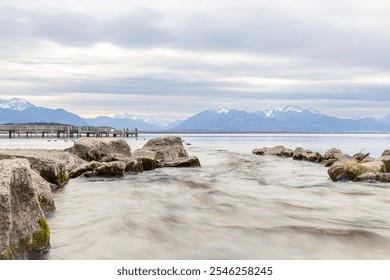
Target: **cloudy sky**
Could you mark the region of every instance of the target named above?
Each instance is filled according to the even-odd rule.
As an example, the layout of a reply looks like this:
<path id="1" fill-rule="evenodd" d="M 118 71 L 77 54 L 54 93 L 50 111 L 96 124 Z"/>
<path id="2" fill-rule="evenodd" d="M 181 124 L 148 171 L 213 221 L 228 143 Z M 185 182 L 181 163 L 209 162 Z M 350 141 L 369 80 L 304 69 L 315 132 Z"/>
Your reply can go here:
<path id="1" fill-rule="evenodd" d="M 249 111 L 255 111 L 291 105 L 317 109 L 325 113 L 342 117 L 384 115 L 390 112 L 390 0 L 271 0 L 112 0 L 108 1 L 88 0 L 0 0 L 0 98 L 22 97 L 37 105 L 55 108 L 60 107 L 86 117 L 124 113 L 165 112 L 191 114 L 204 110 L 223 106 Z"/>

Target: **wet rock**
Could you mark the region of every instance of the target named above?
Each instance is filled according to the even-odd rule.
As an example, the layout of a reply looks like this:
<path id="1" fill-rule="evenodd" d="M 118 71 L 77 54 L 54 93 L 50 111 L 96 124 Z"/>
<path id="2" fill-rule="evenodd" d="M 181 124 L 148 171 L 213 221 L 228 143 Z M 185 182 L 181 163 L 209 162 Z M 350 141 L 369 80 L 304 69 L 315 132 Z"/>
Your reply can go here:
<path id="1" fill-rule="evenodd" d="M 354 181 L 359 182 L 371 181 L 372 182 L 386 182 L 386 183 L 390 182 L 390 174 L 388 173 L 368 172 L 370 173 L 365 173 L 356 177 L 354 180 Z"/>
<path id="2" fill-rule="evenodd" d="M 87 162 L 81 165 L 74 169 L 69 173 L 69 177 L 72 178 L 76 178 L 83 175 L 84 173 L 92 171 L 96 168 L 99 163 L 100 162 L 92 161 L 91 162 Z"/>
<path id="3" fill-rule="evenodd" d="M 385 150 L 382 154 L 382 157 L 386 156 L 390 156 L 390 149 L 387 149 L 389 150 Z"/>
<path id="4" fill-rule="evenodd" d="M 188 156 L 190 157 L 181 158 L 171 161 L 167 161 L 163 163 L 163 167 L 201 167 L 200 162 L 198 158 L 194 156 Z"/>
<path id="5" fill-rule="evenodd" d="M 270 148 L 268 147 L 266 147 L 255 149 L 251 152 L 256 155 L 271 155 L 283 157 L 292 157 L 294 151 L 285 147 L 281 145 Z"/>
<path id="6" fill-rule="evenodd" d="M 371 162 L 377 160 L 374 158 L 369 156 L 369 153 L 366 154 L 362 153 L 358 153 L 354 155 L 353 158 L 356 162 L 360 163 Z"/>
<path id="7" fill-rule="evenodd" d="M 321 154 L 317 152 L 313 152 L 309 150 L 306 150 L 300 147 L 296 148 L 292 156 L 293 160 L 301 160 L 305 161 L 316 162 L 317 163 L 322 162 L 323 158 Z"/>
<path id="8" fill-rule="evenodd" d="M 354 161 L 347 161 L 343 162 L 336 162 L 333 166 L 328 169 L 328 173 L 330 177 L 333 181 L 343 181 L 348 180 L 355 181 L 359 177 L 360 182 L 364 178 L 363 174 L 370 173 L 382 173 L 386 172 L 386 168 L 385 164 L 381 161 L 377 161 L 364 163 L 358 163 Z"/>
<path id="9" fill-rule="evenodd" d="M 30 167 L 30 163 L 25 159 L 10 159 L 8 160 L 0 160 L 0 259 L 22 259 L 31 256 L 43 254 L 50 246 L 50 230 L 47 224 L 42 208 L 49 209 L 55 206 L 51 196 L 50 185 L 38 175 Z M 42 198 L 47 199 L 47 204 L 43 206 Z"/>
<path id="10" fill-rule="evenodd" d="M 340 161 L 350 161 L 354 159 L 352 157 L 348 155 L 343 153 L 340 149 L 333 148 L 329 150 L 323 155 L 323 158 L 322 163 L 327 167 L 328 167 L 332 166 L 335 162 Z"/>
<path id="11" fill-rule="evenodd" d="M 70 177 L 75 178 L 80 176 L 91 177 L 109 177 L 124 176 L 126 169 L 126 163 L 121 161 L 103 162 L 91 161 L 84 164 L 75 169 L 70 172 Z"/>
<path id="12" fill-rule="evenodd" d="M 383 162 L 385 166 L 386 170 L 386 172 L 390 172 L 390 156 L 383 156 L 380 158 L 378 159 Z"/>
<path id="13" fill-rule="evenodd" d="M 83 138 L 76 141 L 73 146 L 74 147 L 64 150 L 76 155 L 82 159 L 88 161 L 108 162 L 115 161 L 124 161 L 128 160 L 131 156 L 131 148 L 124 139 L 110 138 Z"/>
<path id="14" fill-rule="evenodd" d="M 157 153 L 154 151 L 139 149 L 133 152 L 132 158 L 136 160 L 142 164 L 142 170 L 145 171 L 153 170 L 162 166 L 161 162 L 157 159 Z"/>
<path id="15" fill-rule="evenodd" d="M 84 161 L 76 156 L 61 150 L 30 149 L 0 149 L 0 159 L 21 158 L 27 159 L 30 163 L 32 169 L 34 170 L 40 175 L 48 182 L 53 184 L 52 187 L 53 189 L 64 186 L 68 182 L 69 178 L 69 171 L 73 169 L 83 163 Z"/>
<path id="16" fill-rule="evenodd" d="M 126 162 L 126 170 L 124 171 L 129 172 L 142 173 L 144 171 L 143 166 L 142 160 L 132 159 Z"/>
<path id="17" fill-rule="evenodd" d="M 162 137 L 151 139 L 143 146 L 142 150 L 152 151 L 156 152 L 156 159 L 162 163 L 166 161 L 172 161 L 176 160 L 180 158 L 187 157 L 188 155 L 183 145 L 182 139 L 177 136 L 165 136 Z"/>
<path id="18" fill-rule="evenodd" d="M 377 160 L 376 161 L 361 163 L 361 165 L 368 168 L 373 172 L 387 173 L 386 172 L 386 166 L 383 161 Z"/>

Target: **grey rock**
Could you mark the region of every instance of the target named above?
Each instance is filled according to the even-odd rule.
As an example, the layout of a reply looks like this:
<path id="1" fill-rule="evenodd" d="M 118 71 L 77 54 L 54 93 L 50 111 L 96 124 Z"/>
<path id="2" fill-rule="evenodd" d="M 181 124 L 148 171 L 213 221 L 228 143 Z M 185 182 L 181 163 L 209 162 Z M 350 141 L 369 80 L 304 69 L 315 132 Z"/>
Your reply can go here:
<path id="1" fill-rule="evenodd" d="M 385 150 L 382 154 L 382 157 L 386 156 L 390 156 L 390 149 L 387 149 L 389 150 Z"/>
<path id="2" fill-rule="evenodd" d="M 386 172 L 390 172 L 390 156 L 383 156 L 378 159 L 378 160 L 382 161 L 384 163 L 386 170 Z"/>
<path id="3" fill-rule="evenodd" d="M 157 152 L 148 150 L 139 149 L 133 152 L 132 158 L 141 163 L 142 165 L 142 170 L 145 171 L 153 170 L 162 166 L 161 162 L 157 159 Z"/>
<path id="4" fill-rule="evenodd" d="M 152 151 L 156 152 L 156 159 L 162 163 L 166 161 L 172 161 L 176 160 L 180 158 L 187 157 L 188 155 L 183 145 L 181 137 L 175 136 L 165 136 L 163 137 L 151 139 L 143 146 L 142 150 Z"/>
<path id="5" fill-rule="evenodd" d="M 47 181 L 52 184 L 52 188 L 62 187 L 68 182 L 69 178 L 69 171 L 73 169 L 83 163 L 85 162 L 76 156 L 62 150 L 31 149 L 0 149 L 0 159 L 22 158 L 26 159 L 30 162 L 31 168 L 37 172 L 40 175 Z"/>
<path id="6" fill-rule="evenodd" d="M 266 147 L 255 149 L 252 151 L 252 153 L 258 155 L 271 155 L 283 157 L 292 157 L 294 151 L 285 147 L 281 145 L 270 148 L 268 147 Z"/>
<path id="7" fill-rule="evenodd" d="M 362 163 L 375 161 L 376 159 L 372 157 L 369 156 L 369 152 L 368 154 L 362 153 L 358 153 L 354 155 L 353 158 L 356 162 Z"/>
<path id="8" fill-rule="evenodd" d="M 43 254 L 50 246 L 50 230 L 48 226 L 41 206 L 40 195 L 49 200 L 50 198 L 45 196 L 51 193 L 50 186 L 31 169 L 28 160 L 23 159 L 0 160 L 0 259 L 22 259 L 30 256 Z"/>
<path id="9" fill-rule="evenodd" d="M 390 182 L 390 174 L 388 173 L 370 172 L 369 173 L 365 173 L 356 177 L 355 180 L 357 182 L 371 181 L 372 182 L 383 182 L 387 183 Z"/>
<path id="10" fill-rule="evenodd" d="M 361 165 L 368 168 L 373 172 L 387 173 L 386 172 L 386 166 L 384 162 L 380 160 L 378 160 L 374 161 L 361 163 Z"/>
<path id="11" fill-rule="evenodd" d="M 293 160 L 301 160 L 305 161 L 316 162 L 317 163 L 322 162 L 323 158 L 321 154 L 317 152 L 313 152 L 309 150 L 306 150 L 300 147 L 296 148 L 292 156 Z"/>
<path id="12" fill-rule="evenodd" d="M 123 139 L 113 138 L 83 138 L 76 141 L 73 146 L 74 147 L 64 150 L 76 155 L 82 159 L 88 161 L 108 162 L 115 161 L 124 161 L 128 160 L 131 156 L 131 149 L 127 142 Z"/>
<path id="13" fill-rule="evenodd" d="M 163 163 L 163 167 L 199 167 L 201 166 L 200 162 L 198 158 L 194 156 L 188 156 L 190 157 L 181 158 L 171 161 L 167 161 Z"/>
<path id="14" fill-rule="evenodd" d="M 70 177 L 75 178 L 80 176 L 91 177 L 109 177 L 124 176 L 126 169 L 126 163 L 121 161 L 103 162 L 92 161 L 83 164 L 70 172 Z"/>
<path id="15" fill-rule="evenodd" d="M 377 161 L 364 163 L 358 163 L 354 161 L 346 161 L 342 162 L 337 162 L 328 169 L 328 173 L 330 177 L 333 181 L 343 181 L 347 180 L 356 181 L 358 177 L 360 181 L 364 180 L 362 178 L 370 177 L 368 175 L 365 177 L 361 175 L 368 173 L 372 173 L 377 174 L 386 172 L 386 168 L 385 164 L 381 161 Z"/>
<path id="16" fill-rule="evenodd" d="M 343 154 L 343 152 L 339 149 L 333 148 L 329 150 L 323 155 L 323 159 L 322 163 L 327 167 L 328 167 L 332 166 L 335 162 L 340 161 L 352 161 L 353 159 L 354 158 L 347 154 Z"/>
<path id="17" fill-rule="evenodd" d="M 335 148 L 333 148 L 329 150 L 323 155 L 323 159 L 325 160 L 329 160 L 332 159 L 341 160 L 344 156 L 343 152 L 339 149 Z"/>

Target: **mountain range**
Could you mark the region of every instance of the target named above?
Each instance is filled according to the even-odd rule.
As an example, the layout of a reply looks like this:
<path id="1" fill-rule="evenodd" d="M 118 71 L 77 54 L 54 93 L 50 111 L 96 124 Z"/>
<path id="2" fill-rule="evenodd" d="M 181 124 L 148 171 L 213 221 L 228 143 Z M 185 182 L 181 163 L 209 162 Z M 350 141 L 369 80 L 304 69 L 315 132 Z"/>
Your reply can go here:
<path id="1" fill-rule="evenodd" d="M 390 132 L 390 115 L 378 118 L 343 119 L 325 115 L 316 110 L 308 109 L 304 109 L 294 106 L 288 106 L 284 108 L 279 108 L 251 113 L 234 109 L 222 108 L 204 111 L 189 118 L 173 129 L 176 131 L 212 131 L 216 132 L 220 131 L 249 132 L 333 132 L 337 133 L 348 132 Z"/>
<path id="2" fill-rule="evenodd" d="M 390 114 L 382 117 L 370 117 L 355 119 L 343 119 L 325 115 L 316 110 L 299 108 L 295 106 L 255 112 L 247 112 L 234 109 L 224 108 L 213 109 L 201 112 L 186 119 L 184 115 L 174 114 L 118 114 L 112 117 L 102 116 L 94 118 L 82 118 L 77 115 L 61 109 L 52 109 L 36 106 L 23 99 L 14 98 L 9 100 L 0 100 L 0 123 L 20 123 L 47 122 L 77 125 L 108 126 L 119 129 L 126 128 L 137 128 L 144 131 L 204 132 L 330 132 L 339 133 L 352 132 L 361 133 L 365 132 L 390 133 Z"/>

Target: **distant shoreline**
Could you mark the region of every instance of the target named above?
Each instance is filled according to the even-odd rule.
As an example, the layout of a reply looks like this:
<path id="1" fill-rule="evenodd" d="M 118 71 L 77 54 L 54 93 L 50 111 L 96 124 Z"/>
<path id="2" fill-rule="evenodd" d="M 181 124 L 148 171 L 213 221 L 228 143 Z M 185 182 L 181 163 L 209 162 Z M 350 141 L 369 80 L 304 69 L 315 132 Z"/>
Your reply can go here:
<path id="1" fill-rule="evenodd" d="M 142 134 L 326 134 L 324 135 L 331 134 L 338 134 L 342 135 L 349 134 L 390 134 L 390 132 L 290 132 L 276 131 L 278 132 L 268 131 L 261 132 L 259 131 L 144 131 L 140 130 L 139 133 Z"/>
<path id="2" fill-rule="evenodd" d="M 390 135 L 390 132 L 279 132 L 274 132 L 270 131 L 266 132 L 250 131 L 144 131 L 140 130 L 138 138 L 142 137 L 142 135 L 162 135 L 166 134 L 173 135 L 189 135 L 193 134 L 198 135 L 225 135 L 229 134 L 238 135 L 248 135 L 252 134 L 263 135 L 321 135 Z M 61 140 L 66 138 L 62 137 L 58 138 L 56 137 L 47 137 L 43 138 L 39 136 L 38 137 L 32 136 L 28 137 L 22 136 L 19 138 L 10 138 L 6 135 L 0 135 L 0 140 L 3 139 L 13 140 L 18 139 L 56 139 Z M 92 136 L 88 138 L 97 138 Z M 124 137 L 118 136 L 119 139 Z M 129 137 L 134 139 L 134 136 Z M 75 139 L 74 137 L 70 139 Z"/>

